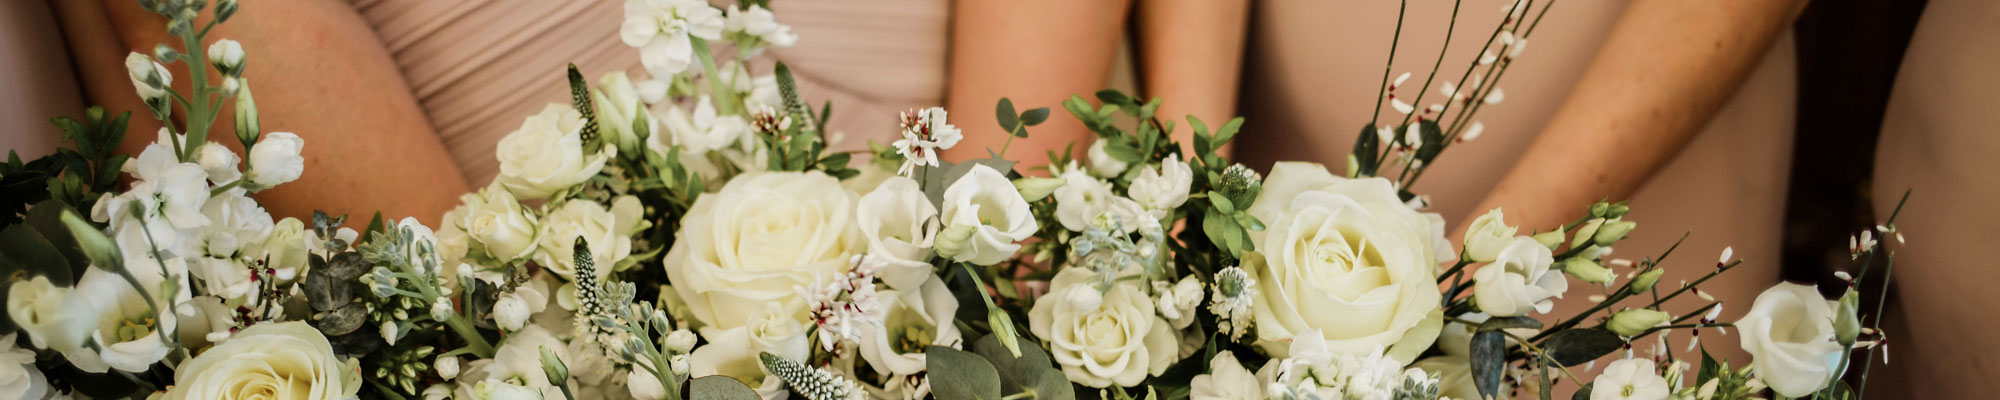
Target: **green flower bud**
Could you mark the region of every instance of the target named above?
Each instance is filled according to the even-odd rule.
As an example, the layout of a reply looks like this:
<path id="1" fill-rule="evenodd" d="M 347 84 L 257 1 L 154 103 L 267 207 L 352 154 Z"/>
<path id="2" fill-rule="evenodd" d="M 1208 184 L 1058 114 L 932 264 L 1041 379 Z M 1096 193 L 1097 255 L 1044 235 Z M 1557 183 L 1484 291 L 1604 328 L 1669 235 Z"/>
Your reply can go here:
<path id="1" fill-rule="evenodd" d="M 1619 204 L 1612 204 L 1605 213 L 1607 218 L 1620 218 L 1630 212 L 1630 207 L 1621 203 Z"/>
<path id="2" fill-rule="evenodd" d="M 1559 230 L 1548 232 L 1538 233 L 1532 236 L 1534 240 L 1553 250 L 1562 244 L 1566 238 L 1564 232 Z"/>
<path id="3" fill-rule="evenodd" d="M 1609 330 L 1621 336 L 1629 337 L 1638 335 L 1646 330 L 1660 325 L 1671 319 L 1671 315 L 1661 311 L 1646 309 L 1630 309 L 1615 313 L 1607 325 Z"/>
<path id="4" fill-rule="evenodd" d="M 1834 325 L 1834 329 L 1837 342 L 1845 346 L 1852 346 L 1857 340 L 1861 330 L 1860 321 L 1858 314 L 1859 291 L 1849 289 L 1839 302 L 1839 308 Z"/>
<path id="5" fill-rule="evenodd" d="M 1586 222 L 1582 227 L 1578 228 L 1570 244 L 1571 247 L 1581 247 L 1588 243 L 1592 243 L 1592 239 L 1600 228 L 1607 220 L 1600 218 L 1595 218 Z"/>
<path id="6" fill-rule="evenodd" d="M 1594 217 L 1599 217 L 1601 218 L 1606 216 L 1610 209 L 1610 204 L 1605 202 L 1599 202 L 1592 205 L 1589 209 L 1590 214 Z"/>
<path id="7" fill-rule="evenodd" d="M 1635 293 L 1639 293 L 1647 291 L 1653 288 L 1664 271 L 1664 268 L 1653 268 L 1640 274 L 1631 281 L 1631 292 Z"/>
<path id="8" fill-rule="evenodd" d="M 1064 185 L 1066 181 L 1061 178 L 1048 178 L 1026 177 L 1013 181 L 1013 184 L 1027 202 L 1034 202 L 1045 198 Z"/>
<path id="9" fill-rule="evenodd" d="M 938 255 L 947 259 L 966 251 L 971 237 L 979 227 L 972 225 L 953 225 L 942 230 L 938 233 L 934 247 Z"/>
<path id="10" fill-rule="evenodd" d="M 1593 261 L 1583 258 L 1571 258 L 1564 263 L 1564 272 L 1582 281 L 1595 284 L 1603 284 L 1616 278 L 1616 273 L 1610 269 L 1602 266 Z"/>
<path id="11" fill-rule="evenodd" d="M 250 148 L 257 140 L 260 133 L 260 125 L 258 113 L 247 78 L 240 77 L 236 79 L 238 86 L 236 97 L 236 107 L 233 113 L 235 121 L 234 127 L 237 137 L 245 148 Z"/>
<path id="12" fill-rule="evenodd" d="M 559 358 L 547 347 L 543 347 L 538 350 L 540 350 L 541 362 L 548 381 L 553 385 L 560 386 L 566 385 L 569 374 L 567 368 Z"/>
<path id="13" fill-rule="evenodd" d="M 61 215 L 61 220 L 71 231 L 78 245 L 94 266 L 113 272 L 124 272 L 123 259 L 115 243 L 96 227 L 85 221 L 71 210 L 64 210 Z"/>
<path id="14" fill-rule="evenodd" d="M 1609 246 L 1624 238 L 1628 233 L 1636 227 L 1636 222 L 1612 220 L 1602 225 L 1597 231 L 1594 236 L 1594 242 L 1601 246 Z"/>

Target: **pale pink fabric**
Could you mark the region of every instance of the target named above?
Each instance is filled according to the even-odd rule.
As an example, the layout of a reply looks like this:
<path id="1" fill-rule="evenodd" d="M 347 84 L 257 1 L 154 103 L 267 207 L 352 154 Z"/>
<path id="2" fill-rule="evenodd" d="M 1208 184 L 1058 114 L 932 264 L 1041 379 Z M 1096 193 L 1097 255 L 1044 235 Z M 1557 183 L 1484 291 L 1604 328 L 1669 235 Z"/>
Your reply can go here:
<path id="1" fill-rule="evenodd" d="M 431 121 L 469 181 L 477 187 L 489 181 L 498 171 L 493 151 L 499 139 L 519 127 L 522 120 L 548 103 L 569 101 L 564 66 L 573 62 L 592 83 L 605 72 L 625 70 L 636 78 L 644 76 L 636 51 L 620 42 L 617 31 L 624 14 L 623 1 L 352 0 L 354 6 L 370 23 L 395 58 Z M 805 99 L 815 106 L 832 99 L 834 111 L 829 130 L 846 135 L 836 149 L 865 148 L 866 140 L 893 141 L 897 110 L 941 105 L 944 92 L 950 6 L 946 1 L 822 0 L 814 1 L 781 1 L 773 5 L 780 22 L 790 24 L 802 38 L 795 47 L 771 50 L 769 59 L 786 62 L 794 71 Z M 751 67 L 766 72 L 773 65 L 767 60 L 758 60 Z"/>

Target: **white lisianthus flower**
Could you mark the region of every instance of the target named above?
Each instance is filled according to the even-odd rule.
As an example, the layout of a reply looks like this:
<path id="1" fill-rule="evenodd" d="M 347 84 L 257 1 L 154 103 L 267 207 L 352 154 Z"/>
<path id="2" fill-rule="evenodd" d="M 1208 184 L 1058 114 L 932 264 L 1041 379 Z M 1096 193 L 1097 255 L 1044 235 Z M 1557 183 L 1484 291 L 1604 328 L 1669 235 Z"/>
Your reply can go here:
<path id="1" fill-rule="evenodd" d="M 495 379 L 489 379 L 472 384 L 470 394 L 473 400 L 545 400 L 544 393 L 535 389 L 509 383 Z"/>
<path id="2" fill-rule="evenodd" d="M 1517 236 L 1509 244 L 1496 254 L 1493 261 L 1474 272 L 1474 296 L 1481 310 L 1490 315 L 1504 317 L 1524 315 L 1530 312 L 1547 313 L 1553 306 L 1552 298 L 1559 299 L 1567 289 L 1567 279 L 1561 272 L 1549 269 L 1553 261 L 1552 251 L 1530 237 Z"/>
<path id="3" fill-rule="evenodd" d="M 709 96 L 703 95 L 698 100 L 691 113 L 678 107 L 668 107 L 663 120 L 665 128 L 671 137 L 664 137 L 657 135 L 648 138 L 648 148 L 663 155 L 668 153 L 673 145 L 680 145 L 683 151 L 698 154 L 702 152 L 720 150 L 736 144 L 751 132 L 751 126 L 743 117 L 734 115 L 725 116 L 719 115 Z"/>
<path id="4" fill-rule="evenodd" d="M 996 264 L 1014 255 L 1022 247 L 1018 242 L 1031 236 L 1037 230 L 1037 222 L 1031 214 L 1029 205 L 1008 179 L 998 171 L 986 165 L 978 165 L 945 190 L 940 220 L 947 226 L 939 234 L 936 246 L 939 255 L 959 261 L 982 265 Z"/>
<path id="5" fill-rule="evenodd" d="M 209 180 L 212 184 L 219 185 L 225 184 L 240 178 L 242 172 L 238 170 L 239 157 L 232 151 L 217 142 L 210 141 L 205 143 L 199 151 L 197 162 L 205 171 Z M 231 191 L 241 192 L 240 187 Z"/>
<path id="6" fill-rule="evenodd" d="M 517 196 L 526 200 L 541 199 L 556 191 L 578 184 L 597 174 L 616 153 L 616 146 L 606 146 L 597 154 L 585 154 L 581 130 L 585 122 L 580 113 L 568 105 L 551 103 L 540 112 L 527 118 L 520 128 L 501 139 L 496 150 L 496 157 L 500 164 L 500 172 L 496 182 L 502 183 Z"/>
<path id="7" fill-rule="evenodd" d="M 1385 347 L 1390 357 L 1407 362 L 1434 342 L 1443 324 L 1438 304 L 1442 293 L 1434 281 L 1439 256 L 1437 245 L 1443 243 L 1441 217 L 1417 212 L 1404 204 L 1386 178 L 1348 179 L 1334 176 L 1319 164 L 1282 162 L 1275 165 L 1257 200 L 1247 211 L 1269 226 L 1265 230 L 1248 232 L 1255 247 L 1264 251 L 1261 257 L 1248 257 L 1242 267 L 1257 276 L 1260 297 L 1252 303 L 1259 346 L 1276 357 L 1286 354 L 1285 341 L 1307 331 L 1320 331 L 1332 352 L 1359 355 Z"/>
<path id="8" fill-rule="evenodd" d="M 17 327 L 26 332 L 35 347 L 63 352 L 73 352 L 81 349 L 95 327 L 95 312 L 88 302 L 82 300 L 74 289 L 55 286 L 46 276 L 35 276 L 30 279 L 16 281 L 10 286 L 6 305 L 7 313 Z"/>
<path id="9" fill-rule="evenodd" d="M 1671 389 L 1667 380 L 1656 373 L 1654 362 L 1648 359 L 1625 359 L 1610 363 L 1594 381 L 1590 400 L 1663 400 L 1668 398 Z"/>
<path id="10" fill-rule="evenodd" d="M 1514 240 L 1519 228 L 1505 224 L 1502 209 L 1496 208 L 1475 219 L 1467 228 L 1464 238 L 1464 251 L 1471 261 L 1478 262 L 1493 262 L 1502 249 L 1508 247 Z"/>
<path id="11" fill-rule="evenodd" d="M 207 50 L 207 57 L 213 66 L 227 75 L 232 75 L 242 67 L 245 55 L 242 45 L 235 40 L 225 39 L 220 39 L 211 44 Z"/>
<path id="12" fill-rule="evenodd" d="M 1111 284 L 1102 294 L 1100 305 L 1093 308 L 1083 308 L 1070 301 L 1038 301 L 1029 312 L 1031 332 L 1049 343 L 1051 355 L 1069 380 L 1089 387 L 1136 386 L 1146 377 L 1160 375 L 1177 359 L 1178 339 L 1171 325 L 1157 315 L 1152 301 L 1134 280 Z M 1043 296 L 1055 299 L 1068 298 L 1073 291 L 1097 291 L 1098 273 L 1084 268 L 1063 268 L 1051 282 L 1049 292 Z"/>
<path id="13" fill-rule="evenodd" d="M 782 382 L 777 376 L 768 376 L 761 366 L 758 354 L 767 352 L 785 359 L 803 362 L 811 353 L 807 326 L 791 308 L 775 303 L 762 303 L 741 316 L 745 321 L 743 325 L 725 329 L 713 326 L 703 326 L 701 336 L 709 338 L 709 343 L 694 350 L 689 357 L 691 376 L 725 375 L 748 383 L 768 400 L 772 395 L 786 393 Z"/>
<path id="14" fill-rule="evenodd" d="M 1190 400 L 1264 400 L 1265 389 L 1263 382 L 1242 365 L 1233 355 L 1231 351 L 1225 350 L 1216 354 L 1210 361 L 1210 373 L 1195 376 L 1190 383 Z"/>
<path id="15" fill-rule="evenodd" d="M 539 249 L 534 253 L 536 262 L 550 272 L 567 280 L 576 281 L 575 246 L 578 237 L 585 239 L 596 267 L 597 278 L 602 280 L 608 277 L 618 262 L 630 255 L 632 227 L 638 222 L 641 207 L 636 197 L 625 195 L 612 200 L 613 209 L 609 210 L 595 201 L 569 201 L 543 217 L 538 241 Z"/>
<path id="16" fill-rule="evenodd" d="M 91 339 L 100 345 L 94 352 L 88 350 L 66 353 L 73 365 L 86 372 L 101 373 L 113 368 L 128 372 L 143 372 L 165 357 L 168 351 L 165 335 L 176 334 L 177 319 L 171 309 L 151 310 L 145 294 L 137 291 L 116 273 L 92 267 L 78 280 L 77 291 L 95 312 L 96 326 Z M 145 258 L 127 259 L 127 267 L 152 294 L 158 294 L 161 268 L 146 266 L 153 261 Z M 181 258 L 169 259 L 163 267 L 177 274 L 187 274 Z M 172 299 L 156 298 L 158 304 L 175 304 Z M 180 296 L 188 296 L 184 291 Z"/>
<path id="17" fill-rule="evenodd" d="M 1842 347 L 1835 339 L 1836 303 L 1824 299 L 1815 287 L 1790 283 L 1781 283 L 1763 292 L 1756 298 L 1752 307 L 1737 323 L 1742 348 L 1753 356 L 1754 371 L 1758 378 L 1780 395 L 1788 397 L 1804 397 L 1824 387 L 1830 380 L 1841 356 Z"/>
<path id="18" fill-rule="evenodd" d="M 200 296 L 173 306 L 177 317 L 175 334 L 180 341 L 181 347 L 191 349 L 203 349 L 214 343 L 227 339 L 232 333 L 231 329 L 240 327 L 235 319 L 239 315 L 235 306 L 224 304 L 220 298 L 209 296 Z"/>
<path id="19" fill-rule="evenodd" d="M 789 26 L 777 23 L 772 12 L 759 5 L 751 5 L 748 9 L 733 7 L 728 10 L 725 22 L 725 29 L 730 35 L 739 37 L 738 41 L 752 46 L 760 42 L 779 47 L 789 47 L 796 43 L 798 36 L 794 34 Z"/>
<path id="20" fill-rule="evenodd" d="M 290 132 L 273 132 L 264 135 L 251 149 L 249 156 L 250 161 L 249 180 L 261 188 L 269 188 L 298 179 L 302 173 L 304 160 L 301 154 L 304 143 L 303 139 Z"/>
<path id="21" fill-rule="evenodd" d="M 1057 203 L 1056 218 L 1066 229 L 1079 232 L 1091 228 L 1098 217 L 1108 214 L 1119 221 L 1122 232 L 1131 232 L 1141 227 L 1149 225 L 1148 220 L 1156 218 L 1152 213 L 1148 213 L 1140 203 L 1114 194 L 1110 185 L 1079 170 L 1070 170 L 1061 174 L 1064 184 L 1053 193 Z M 1152 221 L 1150 225 L 1157 225 L 1157 221 Z"/>
<path id="22" fill-rule="evenodd" d="M 51 388 L 46 378 L 35 365 L 36 355 L 33 349 L 16 348 L 15 333 L 0 335 L 0 398 L 19 399 L 41 399 L 48 395 Z"/>
<path id="23" fill-rule="evenodd" d="M 813 285 L 817 277 L 838 276 L 851 268 L 850 259 L 868 248 L 856 227 L 854 215 L 855 195 L 842 189 L 836 179 L 818 171 L 754 173 L 733 179 L 717 192 L 702 196 L 683 218 L 683 234 L 668 252 L 664 264 L 674 290 L 704 327 L 703 336 L 713 338 L 705 329 L 724 330 L 746 326 L 753 311 L 767 304 L 782 306 L 787 317 L 801 322 L 807 306 L 793 288 Z"/>
<path id="24" fill-rule="evenodd" d="M 155 61 L 148 55 L 137 52 L 131 52 L 126 59 L 125 64 L 130 80 L 141 98 L 147 100 L 154 100 L 163 99 L 170 95 L 172 80 L 171 72 L 163 65 Z"/>
<path id="25" fill-rule="evenodd" d="M 461 222 L 462 228 L 473 241 L 477 241 L 489 255 L 503 262 L 527 257 L 534 249 L 539 231 L 535 217 L 516 200 L 512 193 L 496 183 L 482 190 L 476 195 L 462 196 L 464 203 L 461 207 L 470 207 Z"/>
<path id="26" fill-rule="evenodd" d="M 1108 179 L 1117 177 L 1125 172 L 1131 163 L 1116 158 L 1108 154 L 1105 149 L 1108 143 L 1104 140 L 1097 140 L 1088 148 L 1086 156 L 1089 164 L 1089 172 L 1095 176 Z"/>
<path id="27" fill-rule="evenodd" d="M 923 372 L 926 368 L 925 346 L 955 346 L 963 341 L 962 335 L 954 323 L 954 317 L 959 304 L 939 278 L 931 276 L 926 280 L 908 289 L 882 291 L 878 297 L 885 312 L 882 323 L 878 325 L 864 325 L 859 347 L 861 355 L 868 365 L 885 374 L 906 377 Z"/>
<path id="28" fill-rule="evenodd" d="M 168 400 L 256 397 L 316 400 L 353 398 L 363 384 L 357 360 L 351 359 L 344 362 L 334 355 L 331 345 L 320 332 L 303 322 L 257 324 L 238 332 L 230 339 L 181 364 L 176 370 L 174 383 L 164 396 Z"/>
<path id="29" fill-rule="evenodd" d="M 857 226 L 868 244 L 868 253 L 883 263 L 883 268 L 876 273 L 891 288 L 912 290 L 933 276 L 931 261 L 933 242 L 939 228 L 937 208 L 931 203 L 915 180 L 900 176 L 892 176 L 867 194 L 860 197 L 856 213 Z"/>
<path id="30" fill-rule="evenodd" d="M 669 77 L 687 70 L 695 61 L 692 38 L 715 40 L 720 38 L 726 22 L 722 12 L 699 0 L 625 0 L 626 15 L 620 29 L 620 38 L 626 45 L 640 49 L 642 65 L 655 77 Z"/>
<path id="31" fill-rule="evenodd" d="M 1134 179 L 1129 190 L 1130 197 L 1141 205 L 1153 210 L 1170 210 L 1178 207 L 1188 199 L 1193 177 L 1193 173 L 1189 165 L 1181 161 L 1179 155 L 1175 154 L 1162 161 L 1159 167 L 1148 166 Z"/>

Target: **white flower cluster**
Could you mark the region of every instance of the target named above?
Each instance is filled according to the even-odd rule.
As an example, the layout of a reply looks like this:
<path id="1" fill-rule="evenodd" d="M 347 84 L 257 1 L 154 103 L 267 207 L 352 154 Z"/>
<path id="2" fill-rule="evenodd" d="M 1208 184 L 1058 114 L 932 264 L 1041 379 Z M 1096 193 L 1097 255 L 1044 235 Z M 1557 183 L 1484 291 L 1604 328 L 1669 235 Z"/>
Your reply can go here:
<path id="1" fill-rule="evenodd" d="M 834 352 L 845 343 L 859 341 L 864 331 L 871 327 L 881 325 L 884 311 L 875 287 L 875 275 L 883 266 L 884 262 L 866 255 L 853 256 L 853 265 L 850 270 L 831 279 L 796 288 L 807 304 L 808 319 L 814 324 L 822 351 Z"/>
<path id="2" fill-rule="evenodd" d="M 1210 373 L 1196 376 L 1191 383 L 1191 398 L 1204 400 L 1227 399 L 1324 399 L 1389 400 L 1398 399 L 1398 390 L 1407 386 L 1437 387 L 1439 381 L 1422 368 L 1409 367 L 1380 351 L 1351 354 L 1331 351 L 1318 335 L 1306 335 L 1290 344 L 1289 357 L 1269 360 L 1253 376 L 1230 351 L 1218 353 L 1210 362 Z"/>
<path id="3" fill-rule="evenodd" d="M 939 165 L 938 152 L 953 148 L 963 137 L 959 129 L 947 122 L 948 114 L 943 108 L 933 107 L 903 112 L 900 116 L 901 138 L 892 144 L 905 161 L 896 173 L 909 177 L 917 167 L 927 166 L 934 167 Z"/>

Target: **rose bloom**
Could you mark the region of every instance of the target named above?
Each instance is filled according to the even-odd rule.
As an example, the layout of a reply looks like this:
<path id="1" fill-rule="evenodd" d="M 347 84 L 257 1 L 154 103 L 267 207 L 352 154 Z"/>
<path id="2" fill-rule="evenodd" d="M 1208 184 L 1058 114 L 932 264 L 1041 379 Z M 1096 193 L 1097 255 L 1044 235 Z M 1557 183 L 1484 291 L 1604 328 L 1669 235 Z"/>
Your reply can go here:
<path id="1" fill-rule="evenodd" d="M 768 303 L 777 303 L 803 321 L 805 305 L 794 288 L 841 274 L 850 269 L 850 258 L 869 247 L 856 228 L 854 220 L 855 195 L 843 189 L 834 177 L 816 171 L 757 173 L 741 176 L 729 182 L 718 192 L 702 196 L 684 217 L 681 233 L 665 259 L 665 267 L 674 289 L 705 329 L 722 330 L 744 326 L 751 311 Z"/>
<path id="2" fill-rule="evenodd" d="M 1268 229 L 1248 233 L 1259 252 L 1246 253 L 1243 266 L 1261 282 L 1253 311 L 1259 347 L 1276 358 L 1287 354 L 1286 343 L 1300 332 L 1320 331 L 1332 353 L 1367 354 L 1386 347 L 1391 356 L 1406 363 L 1432 344 L 1443 325 L 1439 304 L 1441 293 L 1434 280 L 1438 260 L 1451 257 L 1442 235 L 1442 219 L 1435 214 L 1419 213 L 1402 202 L 1386 178 L 1348 179 L 1334 176 L 1319 164 L 1282 162 L 1275 165 L 1260 195 L 1247 211 L 1265 223 Z"/>
<path id="3" fill-rule="evenodd" d="M 500 172 L 496 180 L 523 200 L 541 199 L 556 191 L 580 183 L 599 172 L 605 164 L 616 152 L 616 146 L 607 146 L 596 154 L 584 154 L 581 132 L 584 122 L 579 112 L 567 105 L 553 103 L 546 106 L 541 112 L 526 119 L 519 129 L 502 138 L 496 148 L 496 157 L 500 164 Z"/>
<path id="4" fill-rule="evenodd" d="M 358 364 L 353 360 L 343 363 L 335 356 L 327 339 L 303 321 L 253 325 L 233 335 L 231 339 L 181 364 L 175 372 L 175 382 L 166 393 L 167 400 L 260 398 L 281 399 L 341 399 L 355 397 L 362 383 Z"/>
<path id="5" fill-rule="evenodd" d="M 1087 268 L 1063 268 L 1050 283 L 1050 290 L 1030 310 L 1030 328 L 1034 334 L 1048 342 L 1051 355 L 1069 380 L 1089 387 L 1136 386 L 1148 375 L 1157 376 L 1178 359 L 1178 336 L 1168 321 L 1157 316 L 1153 301 L 1133 279 L 1114 284 L 1097 298 L 1094 283 L 1099 276 Z M 1076 300 L 1080 298 L 1090 298 L 1098 301 Z"/>

